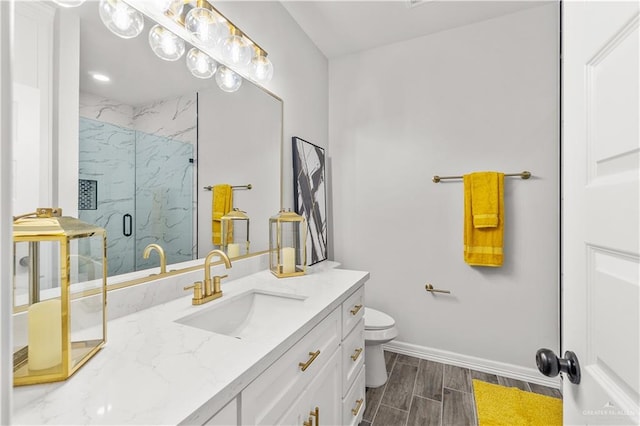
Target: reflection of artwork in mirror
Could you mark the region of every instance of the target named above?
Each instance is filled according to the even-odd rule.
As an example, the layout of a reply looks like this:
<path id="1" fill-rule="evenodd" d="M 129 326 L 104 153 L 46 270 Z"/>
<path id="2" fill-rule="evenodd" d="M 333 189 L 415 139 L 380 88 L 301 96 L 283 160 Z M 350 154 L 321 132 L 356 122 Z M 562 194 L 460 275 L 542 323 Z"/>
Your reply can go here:
<path id="1" fill-rule="evenodd" d="M 111 107 L 107 112 L 103 107 L 108 100 L 81 92 L 79 138 L 80 151 L 79 162 L 79 179 L 97 179 L 99 189 L 96 210 L 79 210 L 79 219 L 108 229 L 108 276 L 154 267 L 158 260 L 143 258 L 142 253 L 147 244 L 156 243 L 164 247 L 167 263 L 171 264 L 193 259 L 194 250 L 193 233 L 193 187 L 194 183 L 193 160 L 194 151 L 195 95 L 176 98 L 141 107 L 133 107 L 111 102 Z M 130 218 L 129 223 L 119 218 Z"/>
<path id="2" fill-rule="evenodd" d="M 307 251 L 309 257 L 306 262 L 311 265 L 327 259 L 327 232 L 326 209 L 325 172 L 325 156 L 324 149 L 300 138 L 292 137 L 292 143 L 294 178 L 294 196 L 296 212 L 306 219 L 308 226 Z"/>

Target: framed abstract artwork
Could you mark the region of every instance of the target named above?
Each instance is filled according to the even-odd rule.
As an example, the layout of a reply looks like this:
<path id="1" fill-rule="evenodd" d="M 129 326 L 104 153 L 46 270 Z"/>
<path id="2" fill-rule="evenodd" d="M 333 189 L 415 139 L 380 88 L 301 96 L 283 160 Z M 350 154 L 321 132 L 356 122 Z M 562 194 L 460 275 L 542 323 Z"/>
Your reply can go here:
<path id="1" fill-rule="evenodd" d="M 307 243 L 307 264 L 312 265 L 327 259 L 327 224 L 326 201 L 325 170 L 325 149 L 298 137 L 292 137 L 292 144 L 294 183 L 294 195 L 295 211 L 306 219 L 308 228 Z"/>

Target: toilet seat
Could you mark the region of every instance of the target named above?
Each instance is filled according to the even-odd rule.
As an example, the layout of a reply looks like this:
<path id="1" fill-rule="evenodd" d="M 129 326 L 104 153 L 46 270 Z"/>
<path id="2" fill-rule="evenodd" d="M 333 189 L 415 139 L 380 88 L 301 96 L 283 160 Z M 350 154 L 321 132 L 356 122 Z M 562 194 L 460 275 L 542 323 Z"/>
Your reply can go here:
<path id="1" fill-rule="evenodd" d="M 371 308 L 365 307 L 364 317 L 365 325 L 365 330 L 383 330 L 388 329 L 394 327 L 395 323 L 394 319 L 388 315 L 384 313 Z"/>

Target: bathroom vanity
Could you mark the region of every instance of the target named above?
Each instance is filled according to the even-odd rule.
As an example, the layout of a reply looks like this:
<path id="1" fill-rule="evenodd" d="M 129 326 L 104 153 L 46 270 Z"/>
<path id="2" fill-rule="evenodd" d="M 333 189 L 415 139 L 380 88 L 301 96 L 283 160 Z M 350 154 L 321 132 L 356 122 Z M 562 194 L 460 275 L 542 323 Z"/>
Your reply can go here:
<path id="1" fill-rule="evenodd" d="M 20 424 L 239 424 L 304 424 L 316 426 L 320 416 L 323 424 L 359 424 L 365 407 L 364 354 L 364 284 L 369 275 L 365 272 L 326 268 L 311 268 L 306 276 L 279 280 L 266 270 L 222 284 L 223 298 L 200 306 L 192 306 L 190 294 L 108 322 L 107 346 L 66 382 L 15 388 L 13 422 Z"/>

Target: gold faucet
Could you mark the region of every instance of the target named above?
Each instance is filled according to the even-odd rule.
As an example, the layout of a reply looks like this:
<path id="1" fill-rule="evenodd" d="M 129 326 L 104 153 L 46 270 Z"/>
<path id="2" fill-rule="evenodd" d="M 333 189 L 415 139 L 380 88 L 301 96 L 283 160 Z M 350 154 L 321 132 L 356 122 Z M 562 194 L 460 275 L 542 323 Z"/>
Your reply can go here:
<path id="1" fill-rule="evenodd" d="M 160 273 L 162 274 L 166 273 L 166 259 L 165 254 L 163 249 L 160 245 L 156 244 L 150 244 L 145 247 L 143 254 L 143 258 L 148 259 L 152 250 L 157 250 L 160 260 Z"/>
<path id="2" fill-rule="evenodd" d="M 223 251 L 215 249 L 209 252 L 204 262 L 204 290 L 202 282 L 197 282 L 190 286 L 184 287 L 184 290 L 194 289 L 194 295 L 192 299 L 192 305 L 200 305 L 221 297 L 222 293 L 220 286 L 221 279 L 228 277 L 228 275 L 214 276 L 212 280 L 210 273 L 211 262 L 213 257 L 217 255 L 224 261 L 226 270 L 232 267 L 229 257 Z"/>

